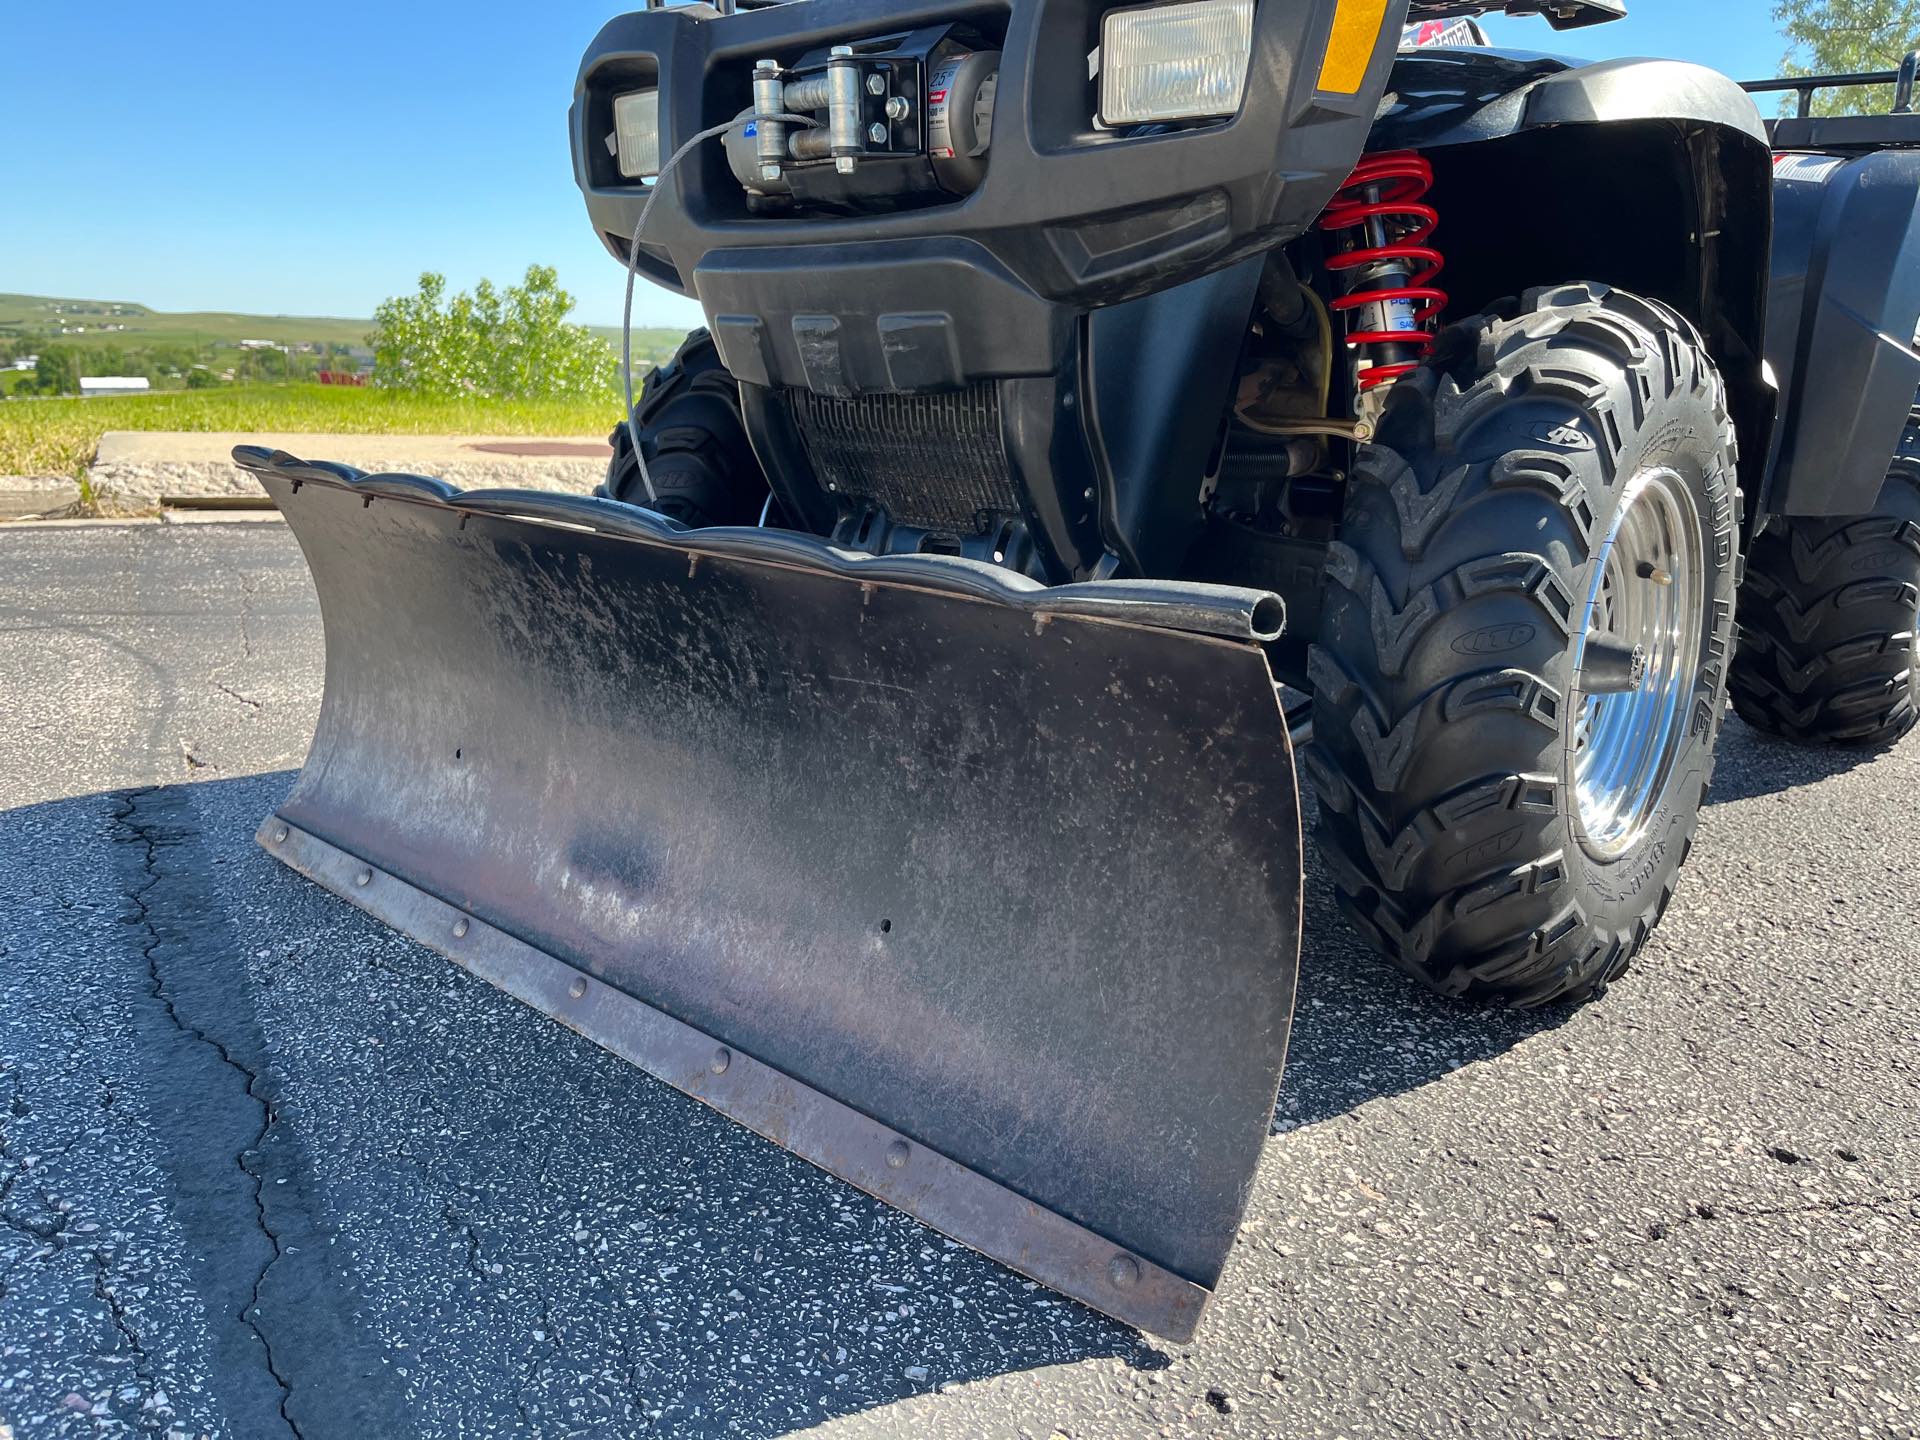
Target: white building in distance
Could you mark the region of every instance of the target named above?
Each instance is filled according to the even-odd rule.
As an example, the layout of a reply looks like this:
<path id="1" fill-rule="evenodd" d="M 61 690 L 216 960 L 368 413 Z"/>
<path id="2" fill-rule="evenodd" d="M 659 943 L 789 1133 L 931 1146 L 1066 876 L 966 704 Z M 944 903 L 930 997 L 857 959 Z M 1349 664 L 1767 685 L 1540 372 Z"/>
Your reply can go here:
<path id="1" fill-rule="evenodd" d="M 81 395 L 86 397 L 143 394 L 150 392 L 150 381 L 145 377 L 108 376 L 83 377 L 79 379 Z"/>

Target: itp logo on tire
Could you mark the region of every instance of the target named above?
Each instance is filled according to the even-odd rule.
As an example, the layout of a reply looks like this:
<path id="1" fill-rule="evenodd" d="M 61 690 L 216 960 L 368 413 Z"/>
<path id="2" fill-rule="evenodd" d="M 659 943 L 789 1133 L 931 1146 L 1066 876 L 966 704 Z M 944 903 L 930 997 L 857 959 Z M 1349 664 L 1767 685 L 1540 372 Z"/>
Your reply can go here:
<path id="1" fill-rule="evenodd" d="M 1533 641 L 1537 628 L 1530 623 L 1520 622 L 1509 624 L 1484 627 L 1459 636 L 1452 642 L 1451 649 L 1458 654 L 1477 657 L 1502 654 L 1519 648 Z"/>
<path id="2" fill-rule="evenodd" d="M 1530 433 L 1534 440 L 1563 449 L 1578 451 L 1591 451 L 1595 449 L 1595 441 L 1592 435 L 1575 425 L 1566 422 L 1554 423 L 1543 422 L 1534 426 Z"/>

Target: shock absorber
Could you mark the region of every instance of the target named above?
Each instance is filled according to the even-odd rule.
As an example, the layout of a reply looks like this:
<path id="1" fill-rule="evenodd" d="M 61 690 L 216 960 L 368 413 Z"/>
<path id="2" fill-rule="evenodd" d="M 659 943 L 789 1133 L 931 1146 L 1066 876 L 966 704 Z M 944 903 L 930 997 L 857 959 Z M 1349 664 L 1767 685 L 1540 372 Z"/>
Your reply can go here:
<path id="1" fill-rule="evenodd" d="M 1431 323 L 1447 305 L 1448 293 L 1432 285 L 1445 265 L 1442 253 L 1427 243 L 1439 224 L 1438 211 L 1422 201 L 1433 185 L 1432 165 L 1416 152 L 1391 152 L 1366 157 L 1327 207 L 1319 228 L 1338 237 L 1344 247 L 1326 258 L 1327 270 L 1340 278 L 1347 292 L 1329 307 L 1348 318 L 1348 344 L 1369 352 L 1356 380 L 1362 394 L 1378 389 L 1416 368 L 1436 343 Z"/>

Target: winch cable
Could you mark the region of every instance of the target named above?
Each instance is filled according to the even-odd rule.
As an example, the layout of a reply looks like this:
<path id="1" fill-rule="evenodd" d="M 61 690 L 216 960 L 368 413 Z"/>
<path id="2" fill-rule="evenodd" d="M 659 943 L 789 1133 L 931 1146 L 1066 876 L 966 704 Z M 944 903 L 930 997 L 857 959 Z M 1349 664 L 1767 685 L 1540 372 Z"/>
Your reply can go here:
<path id="1" fill-rule="evenodd" d="M 737 119 L 700 131 L 677 148 L 661 168 L 641 208 L 633 231 L 626 275 L 622 322 L 621 369 L 626 410 L 626 427 L 637 470 L 650 504 L 657 506 L 658 496 L 645 459 L 634 411 L 634 389 L 632 369 L 631 318 L 641 236 L 652 207 L 664 187 L 668 176 L 687 155 L 704 142 L 724 135 L 742 122 Z M 791 114 L 752 117 L 759 122 L 767 120 L 816 128 L 822 123 L 810 117 Z"/>

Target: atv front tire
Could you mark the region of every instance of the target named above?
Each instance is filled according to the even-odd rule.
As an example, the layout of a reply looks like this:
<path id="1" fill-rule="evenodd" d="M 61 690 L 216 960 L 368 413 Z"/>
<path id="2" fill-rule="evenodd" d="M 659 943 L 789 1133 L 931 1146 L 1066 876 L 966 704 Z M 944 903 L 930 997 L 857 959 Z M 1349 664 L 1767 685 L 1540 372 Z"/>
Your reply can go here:
<path id="1" fill-rule="evenodd" d="M 1378 950 L 1434 990 L 1530 1006 L 1593 995 L 1624 970 L 1666 908 L 1693 839 L 1721 716 L 1733 615 L 1737 538 L 1736 444 L 1721 379 L 1692 326 L 1666 307 L 1593 284 L 1530 293 L 1511 314 L 1472 320 L 1446 331 L 1428 364 L 1395 384 L 1373 444 L 1358 455 L 1339 539 L 1330 549 L 1321 637 L 1308 658 L 1315 695 L 1314 740 L 1303 761 L 1320 798 L 1320 844 L 1342 908 Z"/>
<path id="2" fill-rule="evenodd" d="M 727 371 L 707 330 L 699 329 L 691 332 L 670 361 L 648 373 L 634 413 L 656 498 L 650 498 L 633 458 L 631 435 L 623 423 L 609 437 L 615 449 L 603 493 L 615 499 L 651 509 L 695 528 L 756 523 L 769 490 L 749 442 L 741 416 L 738 384 Z"/>
<path id="3" fill-rule="evenodd" d="M 1732 667 L 1731 693 L 1736 713 L 1760 731 L 1797 741 L 1865 746 L 1892 744 L 1920 723 L 1920 440 L 1920 411 L 1915 409 L 1872 513 L 1847 517 L 1773 518 L 1752 543 L 1741 599 L 1741 642 Z"/>

